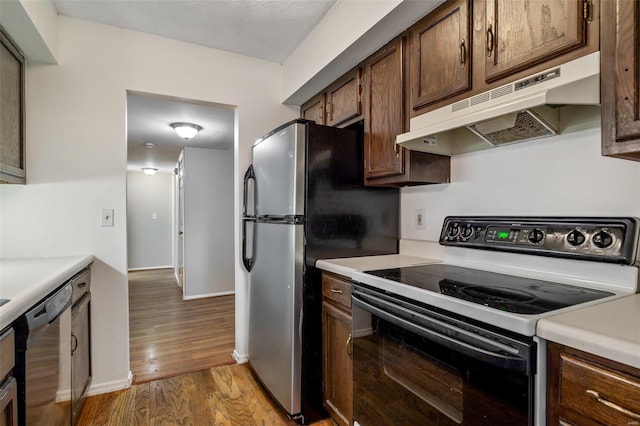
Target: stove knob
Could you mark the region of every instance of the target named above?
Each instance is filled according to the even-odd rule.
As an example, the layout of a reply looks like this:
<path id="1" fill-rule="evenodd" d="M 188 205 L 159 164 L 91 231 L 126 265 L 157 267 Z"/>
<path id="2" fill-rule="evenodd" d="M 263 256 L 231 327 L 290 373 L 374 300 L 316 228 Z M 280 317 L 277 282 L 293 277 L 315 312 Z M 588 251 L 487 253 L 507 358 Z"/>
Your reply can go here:
<path id="1" fill-rule="evenodd" d="M 599 248 L 605 248 L 610 246 L 613 242 L 613 238 L 611 234 L 605 231 L 601 231 L 593 235 L 592 240 L 594 245 Z"/>
<path id="2" fill-rule="evenodd" d="M 528 237 L 529 242 L 536 244 L 540 243 L 544 238 L 544 233 L 542 230 L 535 228 L 529 232 Z"/>
<path id="3" fill-rule="evenodd" d="M 573 246 L 578 246 L 584 243 L 585 239 L 585 235 L 576 229 L 574 229 L 567 234 L 567 241 Z"/>
<path id="4" fill-rule="evenodd" d="M 447 237 L 449 237 L 449 239 L 454 239 L 458 237 L 460 232 L 460 228 L 458 224 L 457 223 L 453 223 L 449 225 L 447 232 Z"/>
<path id="5" fill-rule="evenodd" d="M 471 224 L 467 224 L 465 227 L 461 228 L 460 232 L 462 240 L 465 241 L 472 237 L 474 233 L 474 230 Z"/>

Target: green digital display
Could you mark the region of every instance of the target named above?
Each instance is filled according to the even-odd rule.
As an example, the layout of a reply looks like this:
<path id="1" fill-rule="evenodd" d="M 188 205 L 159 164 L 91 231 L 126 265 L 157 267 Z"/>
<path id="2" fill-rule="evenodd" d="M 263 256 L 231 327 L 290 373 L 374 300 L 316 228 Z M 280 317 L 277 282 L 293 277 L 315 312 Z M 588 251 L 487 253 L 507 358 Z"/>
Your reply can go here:
<path id="1" fill-rule="evenodd" d="M 498 231 L 497 234 L 497 239 L 500 240 L 505 240 L 509 239 L 509 237 L 510 233 L 507 231 Z"/>

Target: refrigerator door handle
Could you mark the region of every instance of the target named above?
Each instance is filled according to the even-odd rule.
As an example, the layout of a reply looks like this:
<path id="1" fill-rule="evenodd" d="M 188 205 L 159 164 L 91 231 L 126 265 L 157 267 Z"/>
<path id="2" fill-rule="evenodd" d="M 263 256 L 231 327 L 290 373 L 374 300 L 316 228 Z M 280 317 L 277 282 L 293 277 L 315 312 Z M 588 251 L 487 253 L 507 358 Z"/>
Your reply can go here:
<path id="1" fill-rule="evenodd" d="M 242 249 L 243 263 L 247 272 L 251 272 L 252 269 L 255 262 L 255 258 L 252 250 L 252 256 L 250 259 L 247 255 L 247 222 L 256 222 L 251 219 L 243 219 L 242 228 Z"/>
<path id="2" fill-rule="evenodd" d="M 256 178 L 254 169 L 252 164 L 250 165 L 245 173 L 244 177 L 243 200 L 243 217 L 248 217 L 248 211 L 247 213 L 248 207 L 247 208 L 248 200 L 248 189 L 249 181 L 253 179 L 254 185 L 254 198 L 253 196 L 254 202 L 255 207 L 255 188 Z"/>

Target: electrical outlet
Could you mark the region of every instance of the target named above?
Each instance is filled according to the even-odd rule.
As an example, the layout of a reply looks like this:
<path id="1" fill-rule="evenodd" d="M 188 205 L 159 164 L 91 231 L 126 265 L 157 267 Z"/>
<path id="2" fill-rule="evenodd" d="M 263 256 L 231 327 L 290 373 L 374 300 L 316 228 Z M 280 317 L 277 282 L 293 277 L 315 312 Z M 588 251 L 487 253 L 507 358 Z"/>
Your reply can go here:
<path id="1" fill-rule="evenodd" d="M 420 231 L 426 231 L 426 221 L 425 210 L 423 209 L 416 209 L 415 212 L 415 230 Z"/>
<path id="2" fill-rule="evenodd" d="M 101 217 L 100 222 L 102 227 L 113 227 L 114 225 L 114 221 L 113 217 L 114 213 L 114 209 L 110 209 L 105 208 L 101 209 Z"/>

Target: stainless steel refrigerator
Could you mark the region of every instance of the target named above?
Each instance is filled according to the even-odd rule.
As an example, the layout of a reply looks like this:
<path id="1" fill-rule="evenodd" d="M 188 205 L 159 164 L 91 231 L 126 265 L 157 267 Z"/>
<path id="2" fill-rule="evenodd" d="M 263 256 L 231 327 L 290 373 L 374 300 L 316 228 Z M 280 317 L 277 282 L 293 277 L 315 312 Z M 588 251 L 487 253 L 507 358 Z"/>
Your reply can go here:
<path id="1" fill-rule="evenodd" d="M 321 274 L 314 266 L 316 259 L 397 253 L 399 225 L 399 189 L 365 187 L 363 181 L 363 145 L 362 122 L 354 124 L 351 129 L 341 129 L 318 125 L 307 120 L 294 120 L 274 130 L 256 142 L 252 148 L 252 164 L 245 174 L 243 224 L 243 263 L 250 273 L 249 294 L 249 363 L 261 382 L 293 419 L 306 424 L 324 416 L 322 402 Z"/>

